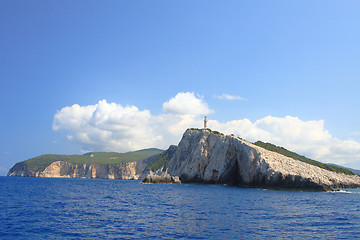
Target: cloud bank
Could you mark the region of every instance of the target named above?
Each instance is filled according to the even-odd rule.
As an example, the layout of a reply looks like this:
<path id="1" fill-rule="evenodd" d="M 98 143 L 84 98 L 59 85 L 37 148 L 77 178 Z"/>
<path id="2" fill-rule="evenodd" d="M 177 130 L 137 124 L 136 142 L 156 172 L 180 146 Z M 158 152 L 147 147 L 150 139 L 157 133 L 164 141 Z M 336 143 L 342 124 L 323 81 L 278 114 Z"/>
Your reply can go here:
<path id="1" fill-rule="evenodd" d="M 215 112 L 208 105 L 203 97 L 190 92 L 182 92 L 162 104 L 163 113 L 154 116 L 149 110 L 140 110 L 135 106 L 124 106 L 114 103 L 109 103 L 105 100 L 101 100 L 96 105 L 80 106 L 76 104 L 63 108 L 54 115 L 53 126 L 54 131 L 65 131 L 68 135 L 68 140 L 80 144 L 84 150 L 109 151 L 121 152 L 153 147 L 165 149 L 171 144 L 178 144 L 184 131 L 190 127 L 202 127 L 202 120 L 204 116 Z M 320 161 L 341 164 L 349 164 L 360 160 L 360 143 L 352 140 L 341 140 L 334 137 L 325 129 L 323 120 L 304 121 L 293 116 L 279 117 L 268 116 L 253 122 L 248 119 L 244 119 L 222 122 L 210 119 L 207 127 L 228 134 L 233 134 L 253 142 L 259 140 L 272 143 Z"/>
<path id="2" fill-rule="evenodd" d="M 117 149 L 121 151 L 139 149 L 145 147 L 150 147 L 154 145 L 159 145 L 163 138 L 155 132 L 151 126 L 152 120 L 152 116 L 148 110 L 141 111 L 135 106 L 124 106 L 114 103 L 108 103 L 105 99 L 94 105 L 82 106 L 75 104 L 69 107 L 65 107 L 59 111 L 54 117 L 53 126 L 53 130 L 57 130 L 61 129 L 66 130 L 69 134 L 68 139 L 79 143 L 90 149 L 110 151 Z"/>
<path id="3" fill-rule="evenodd" d="M 96 105 L 82 106 L 76 104 L 63 108 L 55 114 L 52 127 L 54 131 L 63 130 L 68 133 L 67 140 L 79 143 L 86 150 L 91 150 L 116 151 L 120 152 L 153 147 L 166 148 L 171 144 L 177 144 L 184 130 L 191 126 L 202 127 L 196 123 L 201 123 L 202 116 L 213 112 L 203 98 L 192 93 L 179 93 L 168 101 L 163 104 L 163 109 L 164 113 L 159 115 L 152 115 L 149 110 L 140 110 L 135 106 L 124 106 L 114 103 L 109 103 L 105 100 L 101 100 Z"/>
<path id="4" fill-rule="evenodd" d="M 209 108 L 208 104 L 204 101 L 202 96 L 197 95 L 196 97 L 194 93 L 187 92 L 185 93 L 180 92 L 182 93 L 178 93 L 175 97 L 164 103 L 163 104 L 163 111 L 169 113 L 181 115 L 191 115 L 195 116 L 200 115 L 206 114 L 205 115 L 213 113 L 214 111 Z"/>
<path id="5" fill-rule="evenodd" d="M 296 117 L 287 116 L 283 118 L 268 116 L 253 122 L 247 119 L 237 120 L 221 123 L 215 120 L 209 120 L 208 124 L 210 128 L 217 129 L 227 134 L 232 133 L 249 141 L 254 142 L 258 140 L 275 144 L 317 160 L 327 163 L 346 164 L 352 163 L 360 160 L 360 143 L 352 140 L 341 140 L 334 137 L 325 129 L 323 120 L 313 121 L 303 121 Z"/>

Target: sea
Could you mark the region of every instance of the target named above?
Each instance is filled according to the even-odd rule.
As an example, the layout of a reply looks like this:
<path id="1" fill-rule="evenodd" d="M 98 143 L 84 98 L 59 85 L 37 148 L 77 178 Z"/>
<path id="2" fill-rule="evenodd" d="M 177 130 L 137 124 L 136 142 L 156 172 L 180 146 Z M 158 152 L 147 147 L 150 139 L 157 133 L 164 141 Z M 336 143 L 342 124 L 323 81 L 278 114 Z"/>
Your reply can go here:
<path id="1" fill-rule="evenodd" d="M 252 188 L 242 188 L 219 185 L 182 184 L 178 185 L 168 184 L 143 184 L 139 181 L 129 180 L 79 179 L 32 178 L 20 177 L 0 177 L 0 239 L 196 239 L 360 239 L 360 189 L 353 189 L 330 192 L 289 191 Z"/>

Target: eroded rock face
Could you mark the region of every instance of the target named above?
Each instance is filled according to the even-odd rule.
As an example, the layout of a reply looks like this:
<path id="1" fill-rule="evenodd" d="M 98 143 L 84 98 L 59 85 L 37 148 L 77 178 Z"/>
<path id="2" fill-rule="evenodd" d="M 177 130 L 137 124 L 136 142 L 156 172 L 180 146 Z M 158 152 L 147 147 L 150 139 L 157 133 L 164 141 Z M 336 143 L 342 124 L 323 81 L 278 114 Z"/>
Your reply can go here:
<path id="1" fill-rule="evenodd" d="M 29 170 L 27 167 L 26 163 L 22 162 L 18 162 L 20 163 L 16 163 L 9 171 L 8 176 L 13 176 L 30 177 L 35 177 L 35 172 Z"/>
<path id="2" fill-rule="evenodd" d="M 25 163 L 19 163 L 14 166 L 9 172 L 8 176 L 16 176 L 39 177 L 64 178 L 92 178 L 115 179 L 138 179 L 138 176 L 142 173 L 136 171 L 136 162 L 122 163 L 118 164 L 106 165 L 84 164 L 72 164 L 67 162 L 61 161 L 57 161 L 46 167 L 44 171 L 34 172 L 28 170 Z"/>
<path id="3" fill-rule="evenodd" d="M 157 160 L 157 157 L 161 156 L 162 153 L 155 155 L 150 157 L 136 162 L 132 162 L 115 164 L 108 165 L 94 164 L 72 164 L 64 161 L 60 161 L 54 162 L 47 167 L 42 171 L 33 171 L 28 169 L 26 162 L 20 162 L 14 165 L 9 171 L 8 176 L 37 177 L 67 178 L 94 178 L 117 179 L 144 179 L 149 172 L 147 168 L 147 165 L 152 162 Z M 176 146 L 170 146 L 166 152 L 170 152 L 171 157 L 176 150 Z M 158 171 L 162 172 L 162 168 Z"/>
<path id="4" fill-rule="evenodd" d="M 171 176 L 171 175 L 167 173 L 159 175 L 155 174 L 154 175 L 151 171 L 145 178 L 143 181 L 143 183 L 164 183 L 177 184 L 181 184 L 179 177 L 175 176 Z"/>
<path id="5" fill-rule="evenodd" d="M 285 188 L 303 189 L 326 190 L 334 188 L 360 187 L 360 177 L 355 175 L 346 175 L 333 172 L 269 151 L 233 136 L 225 136 L 212 133 L 206 130 L 187 130 L 184 134 L 182 139 L 174 156 L 169 163 L 168 171 L 171 176 L 179 176 L 182 182 L 196 182 L 225 184 L 254 187 Z"/>

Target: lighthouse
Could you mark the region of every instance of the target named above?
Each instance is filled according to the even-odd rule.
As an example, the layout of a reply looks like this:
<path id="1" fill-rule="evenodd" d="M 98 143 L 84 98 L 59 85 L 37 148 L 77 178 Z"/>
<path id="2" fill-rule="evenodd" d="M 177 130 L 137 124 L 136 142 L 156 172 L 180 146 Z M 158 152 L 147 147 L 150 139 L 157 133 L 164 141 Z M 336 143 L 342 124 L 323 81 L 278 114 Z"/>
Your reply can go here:
<path id="1" fill-rule="evenodd" d="M 207 127 L 207 121 L 208 121 L 206 116 L 205 115 L 204 122 L 204 129 L 208 128 Z"/>

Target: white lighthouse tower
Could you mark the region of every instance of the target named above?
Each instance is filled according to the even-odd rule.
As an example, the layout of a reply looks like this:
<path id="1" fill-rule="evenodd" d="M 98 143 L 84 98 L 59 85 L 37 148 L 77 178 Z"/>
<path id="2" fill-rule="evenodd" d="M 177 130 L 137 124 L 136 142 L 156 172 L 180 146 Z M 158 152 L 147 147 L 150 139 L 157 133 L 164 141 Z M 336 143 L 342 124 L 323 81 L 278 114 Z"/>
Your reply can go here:
<path id="1" fill-rule="evenodd" d="M 208 128 L 207 127 L 207 121 L 208 121 L 206 116 L 205 115 L 204 122 L 204 129 Z"/>

